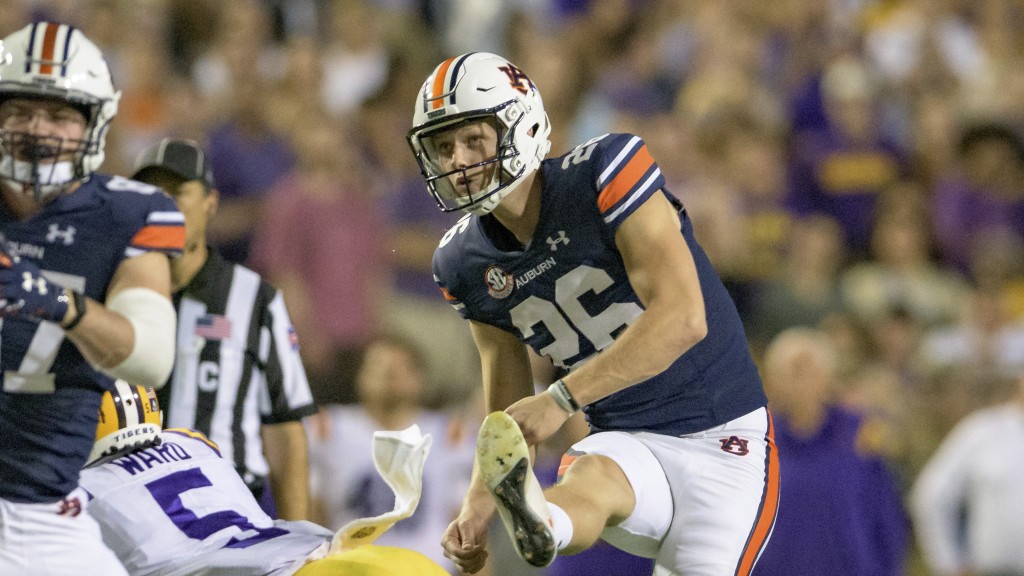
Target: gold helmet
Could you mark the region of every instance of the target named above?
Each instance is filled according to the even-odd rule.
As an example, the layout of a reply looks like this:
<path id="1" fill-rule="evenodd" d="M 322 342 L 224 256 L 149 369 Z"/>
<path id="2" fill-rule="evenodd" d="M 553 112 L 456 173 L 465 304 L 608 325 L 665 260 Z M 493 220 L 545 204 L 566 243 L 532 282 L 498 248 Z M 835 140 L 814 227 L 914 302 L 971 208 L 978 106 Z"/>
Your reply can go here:
<path id="1" fill-rule="evenodd" d="M 120 379 L 116 379 L 113 390 L 105 392 L 101 401 L 95 443 L 86 466 L 95 465 L 138 449 L 159 444 L 159 435 L 162 428 L 162 416 L 154 389 L 136 385 L 131 385 Z"/>

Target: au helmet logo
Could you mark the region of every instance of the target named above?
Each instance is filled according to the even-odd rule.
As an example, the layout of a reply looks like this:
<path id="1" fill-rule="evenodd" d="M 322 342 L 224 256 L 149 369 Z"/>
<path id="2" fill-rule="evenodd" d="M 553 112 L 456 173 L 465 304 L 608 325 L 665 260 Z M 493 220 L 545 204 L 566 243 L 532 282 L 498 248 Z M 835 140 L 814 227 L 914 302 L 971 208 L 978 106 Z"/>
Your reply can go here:
<path id="1" fill-rule="evenodd" d="M 501 268 L 495 265 L 488 267 L 485 273 L 485 281 L 487 285 L 487 289 L 490 296 L 497 299 L 504 299 L 510 295 L 514 285 L 512 276 Z"/>
<path id="2" fill-rule="evenodd" d="M 535 89 L 534 85 L 524 72 L 510 63 L 510 64 L 497 68 L 508 76 L 510 85 L 524 95 L 528 93 L 531 89 Z"/>

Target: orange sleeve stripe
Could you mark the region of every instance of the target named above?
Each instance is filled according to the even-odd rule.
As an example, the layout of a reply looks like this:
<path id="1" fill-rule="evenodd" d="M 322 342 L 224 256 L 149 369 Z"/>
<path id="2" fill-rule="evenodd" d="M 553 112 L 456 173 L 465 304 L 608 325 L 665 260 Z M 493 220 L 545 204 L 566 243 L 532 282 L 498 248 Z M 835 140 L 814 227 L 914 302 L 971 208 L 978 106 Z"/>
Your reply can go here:
<path id="1" fill-rule="evenodd" d="M 618 174 L 603 188 L 598 197 L 598 206 L 601 213 L 605 213 L 637 186 L 638 182 L 643 176 L 654 164 L 654 160 L 648 150 L 646 144 L 638 150 Z"/>
<path id="2" fill-rule="evenodd" d="M 769 413 L 768 446 L 768 463 L 767 482 L 763 504 L 754 528 L 742 555 L 735 576 L 749 576 L 760 553 L 767 542 L 775 521 L 779 500 L 779 484 L 780 480 L 779 463 L 774 437 L 774 427 Z"/>
<path id="3" fill-rule="evenodd" d="M 185 232 L 184 226 L 178 225 L 147 225 L 141 229 L 136 234 L 131 241 L 132 246 L 154 249 L 169 249 L 180 250 L 184 248 Z"/>
<path id="4" fill-rule="evenodd" d="M 41 57 L 44 62 L 52 62 L 54 59 L 56 40 L 59 25 L 51 23 L 47 25 L 44 35 L 43 46 Z M 53 67 L 50 63 L 40 64 L 40 74 L 50 75 L 53 71 Z"/>
<path id="5" fill-rule="evenodd" d="M 450 294 L 444 287 L 441 287 L 440 289 L 446 301 L 456 301 L 457 299 Z"/>
<path id="6" fill-rule="evenodd" d="M 438 68 L 432 85 L 431 96 L 432 101 L 431 105 L 431 109 L 436 109 L 442 107 L 442 100 L 439 99 L 444 92 L 445 79 L 448 71 L 453 62 L 455 61 L 456 57 L 452 57 L 443 62 Z"/>

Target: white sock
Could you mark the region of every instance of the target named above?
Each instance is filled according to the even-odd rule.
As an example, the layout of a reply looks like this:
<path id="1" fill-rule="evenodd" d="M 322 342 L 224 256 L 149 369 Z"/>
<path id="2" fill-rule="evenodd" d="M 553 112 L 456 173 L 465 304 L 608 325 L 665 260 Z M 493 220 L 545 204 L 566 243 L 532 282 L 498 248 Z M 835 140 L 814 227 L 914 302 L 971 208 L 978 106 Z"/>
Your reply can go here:
<path id="1" fill-rule="evenodd" d="M 573 527 L 571 519 L 565 511 L 554 503 L 548 502 L 548 506 L 552 520 L 552 529 L 556 543 L 556 550 L 563 550 L 571 541 L 573 534 Z"/>

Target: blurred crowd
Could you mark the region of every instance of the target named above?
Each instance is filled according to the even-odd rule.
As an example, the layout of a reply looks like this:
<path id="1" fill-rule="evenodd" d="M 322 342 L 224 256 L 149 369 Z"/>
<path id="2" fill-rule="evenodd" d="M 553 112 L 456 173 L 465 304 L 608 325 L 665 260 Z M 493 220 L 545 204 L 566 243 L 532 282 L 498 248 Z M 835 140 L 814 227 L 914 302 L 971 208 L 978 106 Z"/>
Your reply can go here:
<path id="1" fill-rule="evenodd" d="M 228 258 L 251 265 L 284 291 L 319 402 L 355 402 L 355 360 L 371 336 L 385 328 L 417 340 L 430 366 L 425 403 L 434 408 L 457 408 L 478 388 L 476 360 L 466 327 L 439 295 L 429 272 L 433 247 L 458 215 L 441 213 L 428 195 L 406 142 L 416 90 L 437 63 L 453 54 L 481 50 L 501 53 L 521 67 L 542 92 L 554 127 L 552 155 L 608 131 L 640 134 L 694 220 L 697 234 L 737 302 L 757 357 L 781 331 L 797 326 L 819 329 L 837 353 L 828 399 L 867 418 L 872 439 L 904 495 L 951 427 L 969 412 L 1007 398 L 1024 369 L 1024 130 L 1024 0 L 777 0 L 773 2 L 641 0 L 0 0 L 0 35 L 41 17 L 77 24 L 103 49 L 123 96 L 108 142 L 105 172 L 126 174 L 139 151 L 165 136 L 194 138 L 208 149 L 222 202 L 209 236 Z M 912 553 L 906 573 L 927 574 Z"/>

